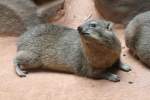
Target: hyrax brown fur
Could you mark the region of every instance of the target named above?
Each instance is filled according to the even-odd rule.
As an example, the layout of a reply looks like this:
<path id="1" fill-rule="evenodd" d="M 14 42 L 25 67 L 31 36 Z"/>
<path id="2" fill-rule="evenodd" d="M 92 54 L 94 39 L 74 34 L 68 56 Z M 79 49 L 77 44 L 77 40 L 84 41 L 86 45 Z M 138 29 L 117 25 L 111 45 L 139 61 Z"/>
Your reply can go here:
<path id="1" fill-rule="evenodd" d="M 128 25 L 125 31 L 125 36 L 126 44 L 130 49 L 134 55 L 135 55 L 144 63 L 149 66 L 150 66 L 150 11 L 149 11 L 142 13 L 133 18 Z"/>
<path id="2" fill-rule="evenodd" d="M 97 20 L 91 20 L 78 27 L 78 31 L 64 26 L 51 24 L 45 24 L 39 25 L 32 29 L 24 33 L 20 38 L 17 45 L 17 50 L 18 52 L 14 61 L 16 67 L 16 71 L 19 76 L 26 76 L 24 69 L 39 68 L 50 69 L 52 70 L 66 72 L 71 73 L 75 73 L 79 75 L 88 77 L 93 78 L 102 78 L 107 79 L 113 81 L 118 81 L 120 80 L 118 76 L 108 71 L 107 69 L 113 66 L 118 64 L 119 67 L 125 71 L 130 71 L 130 70 L 129 66 L 122 64 L 119 59 L 120 58 L 121 46 L 119 41 L 112 30 L 112 23 L 107 21 L 101 20 L 95 21 Z"/>

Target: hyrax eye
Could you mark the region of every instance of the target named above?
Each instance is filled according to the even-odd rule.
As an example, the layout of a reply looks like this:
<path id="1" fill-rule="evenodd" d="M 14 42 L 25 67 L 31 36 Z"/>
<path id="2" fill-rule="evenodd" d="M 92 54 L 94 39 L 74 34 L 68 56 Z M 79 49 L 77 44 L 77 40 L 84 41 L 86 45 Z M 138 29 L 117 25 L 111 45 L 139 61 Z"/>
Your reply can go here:
<path id="1" fill-rule="evenodd" d="M 113 26 L 113 23 L 109 23 L 108 25 L 107 23 L 106 29 L 111 31 Z"/>
<path id="2" fill-rule="evenodd" d="M 89 33 L 81 33 L 84 35 L 89 35 Z"/>
<path id="3" fill-rule="evenodd" d="M 109 26 L 111 25 L 107 24 L 106 29 L 110 30 L 109 29 L 110 27 Z"/>
<path id="4" fill-rule="evenodd" d="M 92 28 L 95 28 L 96 27 L 96 23 L 91 23 L 88 25 Z"/>

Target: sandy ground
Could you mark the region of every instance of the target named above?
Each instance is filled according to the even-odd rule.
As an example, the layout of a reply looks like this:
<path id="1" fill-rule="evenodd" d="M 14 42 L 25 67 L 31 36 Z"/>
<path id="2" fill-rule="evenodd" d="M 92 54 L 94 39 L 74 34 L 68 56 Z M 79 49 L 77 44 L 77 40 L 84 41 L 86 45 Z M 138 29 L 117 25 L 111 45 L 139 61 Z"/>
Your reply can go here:
<path id="1" fill-rule="evenodd" d="M 0 69 L 1 67 L 0 74 L 0 100 L 150 100 L 149 91 L 150 93 L 150 70 L 143 65 L 131 55 L 129 53 L 127 48 L 125 46 L 124 41 L 124 36 L 123 29 L 119 28 L 115 30 L 119 33 L 117 35 L 122 43 L 122 47 L 125 47 L 122 52 L 121 58 L 123 62 L 128 64 L 132 67 L 132 71 L 128 73 L 119 71 L 118 75 L 121 77 L 121 81 L 116 83 L 105 80 L 94 80 L 73 75 L 67 74 L 47 72 L 35 72 L 31 73 L 25 78 L 19 78 L 15 73 L 12 61 L 16 53 L 16 41 L 18 37 L 14 36 L 4 35 L 0 34 Z M 97 12 L 92 1 L 93 0 L 66 0 L 66 12 L 65 16 L 56 22 L 62 24 L 75 28 L 91 15 L 93 19 L 97 19 L 101 18 Z M 133 84 L 129 84 L 129 82 L 132 83 Z"/>

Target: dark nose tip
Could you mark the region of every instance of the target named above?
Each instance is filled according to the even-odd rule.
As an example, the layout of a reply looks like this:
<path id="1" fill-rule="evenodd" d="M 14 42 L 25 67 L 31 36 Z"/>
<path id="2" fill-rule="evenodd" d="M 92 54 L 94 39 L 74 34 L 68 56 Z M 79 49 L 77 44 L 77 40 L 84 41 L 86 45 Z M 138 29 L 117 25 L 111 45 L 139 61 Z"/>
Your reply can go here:
<path id="1" fill-rule="evenodd" d="M 80 32 L 82 32 L 83 28 L 80 26 L 76 29 Z"/>

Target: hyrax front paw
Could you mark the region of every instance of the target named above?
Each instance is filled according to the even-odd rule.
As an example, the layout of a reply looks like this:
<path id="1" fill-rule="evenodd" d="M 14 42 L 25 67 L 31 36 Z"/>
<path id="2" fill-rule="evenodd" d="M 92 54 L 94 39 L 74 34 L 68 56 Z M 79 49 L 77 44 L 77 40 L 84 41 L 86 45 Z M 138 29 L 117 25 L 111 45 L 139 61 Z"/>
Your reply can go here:
<path id="1" fill-rule="evenodd" d="M 120 65 L 120 69 L 126 72 L 132 71 L 131 70 L 131 69 L 129 65 L 121 63 Z"/>
<path id="2" fill-rule="evenodd" d="M 109 72 L 106 72 L 102 74 L 102 78 L 105 79 L 115 82 L 119 82 L 120 81 L 120 77 L 117 75 L 113 74 Z"/>

